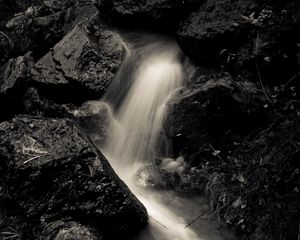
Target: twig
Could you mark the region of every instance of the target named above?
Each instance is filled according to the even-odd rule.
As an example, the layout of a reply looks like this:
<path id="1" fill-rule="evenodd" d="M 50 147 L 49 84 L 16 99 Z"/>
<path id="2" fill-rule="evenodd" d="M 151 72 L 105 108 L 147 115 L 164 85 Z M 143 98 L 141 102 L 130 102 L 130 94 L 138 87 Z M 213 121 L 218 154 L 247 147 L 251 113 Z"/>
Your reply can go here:
<path id="1" fill-rule="evenodd" d="M 300 75 L 300 72 L 296 74 L 292 77 L 291 76 L 291 80 L 290 78 L 285 84 L 284 87 L 285 87 L 295 79 L 296 79 L 296 77 Z"/>
<path id="2" fill-rule="evenodd" d="M 149 218 L 150 218 L 165 228 L 168 229 L 168 227 L 163 224 L 151 216 L 149 214 Z"/>
<path id="3" fill-rule="evenodd" d="M 212 207 L 210 208 L 204 212 L 202 213 L 191 222 L 184 227 L 185 228 L 187 228 L 197 221 L 197 220 L 206 214 L 211 211 Z"/>
<path id="4" fill-rule="evenodd" d="M 23 162 L 25 164 L 40 157 L 42 156 L 36 156 L 34 157 L 33 157 Z"/>
<path id="5" fill-rule="evenodd" d="M 264 93 L 264 94 L 269 102 L 270 102 L 273 107 L 274 105 L 274 104 L 270 98 L 269 97 L 263 84 L 261 76 L 259 69 L 259 67 L 257 61 L 256 62 L 256 68 L 257 72 L 261 87 Z"/>

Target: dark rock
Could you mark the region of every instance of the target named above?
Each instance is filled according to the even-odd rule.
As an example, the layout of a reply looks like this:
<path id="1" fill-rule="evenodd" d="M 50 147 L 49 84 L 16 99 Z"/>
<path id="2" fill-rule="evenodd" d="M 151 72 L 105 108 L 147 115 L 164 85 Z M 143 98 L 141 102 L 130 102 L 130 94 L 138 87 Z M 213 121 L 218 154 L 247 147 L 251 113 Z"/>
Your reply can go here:
<path id="1" fill-rule="evenodd" d="M 300 7 L 298 1 L 291 1 L 279 2 L 247 0 L 238 1 L 220 0 L 213 0 L 203 4 L 197 11 L 195 11 L 185 20 L 181 22 L 177 35 L 180 45 L 185 53 L 196 62 L 203 65 L 220 65 L 235 76 L 242 75 L 255 83 L 261 81 L 266 84 L 284 84 L 300 70 L 298 62 L 299 49 L 297 46 L 300 40 Z"/>
<path id="2" fill-rule="evenodd" d="M 14 59 L 11 59 L 2 66 L 0 68 L 0 101 L 1 115 L 0 120 L 6 119 L 16 113 L 21 106 L 22 94 L 25 89 L 26 85 L 30 78 L 30 70 L 33 65 L 33 61 L 31 57 L 30 52 L 24 56 L 21 56 Z"/>
<path id="3" fill-rule="evenodd" d="M 274 120 L 271 126 L 264 130 L 259 132 L 255 137 L 247 138 L 245 142 L 239 146 L 233 155 L 219 169 L 215 168 L 214 173 L 209 176 L 209 181 L 207 187 L 207 191 L 211 206 L 220 212 L 220 217 L 236 229 L 240 236 L 240 238 L 253 240 L 260 239 L 297 239 L 299 232 L 299 214 L 300 210 L 299 199 L 300 170 L 299 157 L 300 149 L 298 144 L 300 137 L 299 118 L 294 115 L 279 115 Z"/>
<path id="4" fill-rule="evenodd" d="M 85 227 L 80 224 L 73 222 L 55 221 L 57 222 L 50 223 L 44 230 L 42 234 L 43 235 L 38 238 L 40 240 L 52 240 L 50 239 L 59 240 L 99 240 L 103 239 L 96 231 L 89 228 Z"/>
<path id="5" fill-rule="evenodd" d="M 179 21 L 186 11 L 201 1 L 197 0 L 189 0 L 185 1 L 177 0 L 159 0 L 149 1 L 127 0 L 128 1 L 115 0 L 109 1 L 111 0 L 97 0 L 96 3 L 97 8 L 101 11 L 108 13 L 108 18 L 112 20 L 119 25 L 125 25 L 132 28 L 140 26 L 144 27 L 149 26 L 155 26 L 156 30 L 164 26 L 167 30 L 174 29 Z M 180 14 L 177 12 L 180 11 Z M 134 23 L 134 25 L 130 24 Z"/>
<path id="6" fill-rule="evenodd" d="M 111 239 L 123 237 L 133 232 L 147 222 L 146 210 L 114 172 L 105 158 L 89 141 L 83 131 L 70 120 L 64 119 L 51 119 L 27 117 L 18 117 L 9 122 L 0 123 L 0 169 L 2 186 L 5 190 L 5 194 L 0 196 L 0 200 L 16 209 L 19 216 L 24 216 L 30 227 L 37 234 L 51 222 L 66 218 L 73 219 L 77 222 L 82 223 L 86 226 L 90 226 L 98 230 Z"/>
<path id="7" fill-rule="evenodd" d="M 136 172 L 135 177 L 135 184 L 140 187 L 147 188 L 159 189 L 160 190 L 164 189 L 190 193 L 195 192 L 199 193 L 204 191 L 207 182 L 206 175 L 201 172 L 201 170 L 194 167 L 188 167 L 182 157 L 179 157 L 177 160 L 168 158 L 162 159 L 160 164 L 154 165 L 155 164 L 143 166 Z"/>
<path id="8" fill-rule="evenodd" d="M 59 104 L 47 98 L 41 94 L 40 93 L 36 88 L 30 87 L 24 94 L 22 101 L 22 113 L 25 114 L 36 116 L 48 117 L 53 118 L 74 118 L 74 114 L 71 112 L 74 111 L 78 108 L 78 107 L 73 104 L 69 103 L 70 104 Z"/>
<path id="9" fill-rule="evenodd" d="M 105 140 L 109 134 L 110 128 L 110 124 L 112 120 L 112 114 L 110 108 L 106 103 L 98 101 L 91 101 L 84 103 L 81 107 L 76 109 L 71 112 L 73 117 L 77 123 L 81 126 L 91 139 L 96 145 L 96 146 L 101 147 L 105 142 Z"/>
<path id="10" fill-rule="evenodd" d="M 264 93 L 255 87 L 255 85 L 247 81 L 239 82 L 235 82 L 230 75 L 221 72 L 219 73 L 208 73 L 197 75 L 197 79 L 191 85 L 184 89 L 177 99 L 171 100 L 170 105 L 171 111 L 165 125 L 167 135 L 173 142 L 173 149 L 175 152 L 175 156 L 196 153 L 206 144 L 211 144 L 217 147 L 221 146 L 225 149 L 228 144 L 232 144 L 234 135 L 242 136 L 252 131 L 259 126 L 263 126 L 268 120 L 270 103 L 268 102 Z"/>
<path id="11" fill-rule="evenodd" d="M 73 26 L 86 17 L 92 16 L 97 11 L 92 5 L 90 1 L 86 1 L 84 6 L 80 0 L 79 2 L 74 0 L 64 4 L 62 1 L 50 1 L 38 2 L 28 5 L 27 3 L 27 8 L 22 8 L 23 12 L 18 12 L 14 17 L 7 22 L 3 31 L 8 35 L 14 44 L 14 55 L 21 55 L 30 50 L 38 57 L 46 53 L 48 49 L 58 42 Z"/>
<path id="12" fill-rule="evenodd" d="M 181 22 L 178 32 L 177 32 L 180 45 L 186 54 L 196 61 L 203 62 L 205 63 L 215 61 L 222 49 L 235 48 L 243 42 L 241 38 L 245 36 L 245 31 L 248 31 L 248 26 L 244 27 L 244 20 L 241 15 L 249 16 L 253 11 L 253 0 L 241 0 L 243 1 L 235 0 L 214 0 L 203 3 L 199 9 L 191 14 L 187 19 Z"/>
<path id="13" fill-rule="evenodd" d="M 0 61 L 0 65 L 4 64 L 8 59 L 11 53 L 13 48 L 13 44 L 10 38 L 4 32 L 0 31 Z"/>
<path id="14" fill-rule="evenodd" d="M 125 50 L 120 39 L 117 34 L 103 27 L 99 28 L 98 26 L 91 23 L 82 23 L 75 26 L 72 31 L 68 34 L 47 54 L 36 63 L 36 70 L 33 70 L 34 80 L 49 91 L 50 89 L 54 89 L 58 98 L 78 100 L 83 99 L 99 98 L 106 90 L 114 75 L 122 62 Z M 92 36 L 90 28 L 92 25 L 95 29 Z"/>
<path id="15" fill-rule="evenodd" d="M 21 56 L 14 59 L 10 59 L 7 63 L 0 67 L 0 95 L 7 95 L 14 91 L 23 83 L 20 82 L 24 81 L 23 82 L 27 81 L 30 77 L 30 68 L 31 68 L 33 64 L 33 60 L 31 58 L 30 53 L 29 53 L 24 56 Z"/>

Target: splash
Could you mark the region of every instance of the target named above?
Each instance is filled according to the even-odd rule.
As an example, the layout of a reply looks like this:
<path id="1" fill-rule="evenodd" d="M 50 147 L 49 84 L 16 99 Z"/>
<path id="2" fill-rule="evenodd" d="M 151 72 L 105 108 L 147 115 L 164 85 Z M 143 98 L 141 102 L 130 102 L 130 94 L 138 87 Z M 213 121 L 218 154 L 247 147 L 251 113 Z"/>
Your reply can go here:
<path id="1" fill-rule="evenodd" d="M 187 240 L 222 239 L 216 229 L 211 230 L 212 224 L 203 227 L 200 221 L 192 227 L 184 228 L 188 224 L 203 210 L 204 204 L 202 199 L 198 197 L 183 197 L 171 191 L 151 191 L 140 188 L 135 184 L 133 176 L 139 167 L 153 161 L 162 145 L 160 137 L 163 122 L 167 111 L 168 101 L 184 84 L 184 77 L 182 63 L 182 54 L 176 43 L 169 40 L 156 39 L 150 43 L 139 39 L 131 47 L 131 51 L 116 79 L 104 100 L 110 104 L 113 114 L 110 126 L 110 133 L 102 150 L 117 173 L 147 209 L 150 219 L 150 225 L 135 239 L 140 240 Z M 164 167 L 171 171 L 179 171 L 185 165 L 182 158 L 175 159 L 165 159 Z"/>

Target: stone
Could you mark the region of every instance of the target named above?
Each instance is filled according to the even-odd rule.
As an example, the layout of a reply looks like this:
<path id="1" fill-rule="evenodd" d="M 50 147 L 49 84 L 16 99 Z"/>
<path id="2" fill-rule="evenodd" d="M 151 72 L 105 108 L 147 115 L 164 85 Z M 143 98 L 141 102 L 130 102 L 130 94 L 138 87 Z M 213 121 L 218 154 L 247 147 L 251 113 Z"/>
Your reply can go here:
<path id="1" fill-rule="evenodd" d="M 231 47 L 237 47 L 237 45 L 242 43 L 242 38 L 245 37 L 245 32 L 248 28 L 238 27 L 243 25 L 243 19 L 241 15 L 249 16 L 253 11 L 252 7 L 254 0 L 241 0 L 243 1 L 235 0 L 214 0 L 203 3 L 199 8 L 199 9 L 190 14 L 186 19 L 181 22 L 177 34 L 179 44 L 187 55 L 196 61 L 204 63 L 215 61 L 219 54 L 222 50 Z"/>
<path id="2" fill-rule="evenodd" d="M 15 11 L 19 8 L 20 12 L 16 12 L 6 23 L 3 32 L 10 37 L 11 41 L 14 45 L 14 54 L 22 55 L 28 51 L 32 51 L 38 57 L 47 52 L 49 48 L 53 47 L 61 38 L 63 36 L 75 25 L 86 17 L 91 17 L 97 11 L 95 7 L 93 7 L 90 1 L 86 1 L 84 6 L 81 1 L 74 0 L 67 3 L 60 1 L 39 1 L 33 2 L 29 1 L 24 4 L 24 6 L 16 7 Z"/>
<path id="3" fill-rule="evenodd" d="M 230 138 L 236 135 L 242 136 L 243 135 L 259 126 L 263 126 L 268 120 L 271 113 L 267 108 L 271 105 L 266 98 L 265 94 L 252 83 L 246 80 L 238 82 L 233 80 L 230 74 L 223 72 L 217 73 L 196 73 L 196 80 L 184 89 L 178 97 L 170 101 L 170 109 L 169 116 L 165 122 L 165 126 L 167 137 L 171 139 L 175 156 L 187 154 L 189 156 L 196 153 L 206 145 L 211 144 L 214 146 L 222 146 L 225 150 L 227 145 L 234 141 Z"/>
<path id="4" fill-rule="evenodd" d="M 1 114 L 0 121 L 8 118 L 16 112 L 19 107 L 20 109 L 22 99 L 22 95 L 25 88 L 30 79 L 30 68 L 34 65 L 30 53 L 26 54 L 26 55 L 15 58 L 8 60 L 5 64 L 0 67 L 0 102 Z"/>
<path id="5" fill-rule="evenodd" d="M 84 226 L 76 222 L 70 222 L 59 220 L 60 221 L 53 222 L 46 227 L 43 232 L 41 236 L 39 236 L 38 240 L 48 240 L 52 239 L 57 240 L 101 240 L 103 239 L 101 235 L 96 231 L 93 229 Z"/>
<path id="6" fill-rule="evenodd" d="M 108 104 L 100 101 L 88 101 L 83 104 L 80 108 L 76 108 L 75 110 L 71 111 L 72 115 L 75 120 L 84 130 L 88 135 L 92 141 L 96 144 L 96 146 L 100 147 L 104 145 L 105 141 L 110 134 L 110 124 L 112 120 L 112 115 L 111 110 Z"/>
<path id="7" fill-rule="evenodd" d="M 180 19 L 180 18 L 186 10 L 192 7 L 196 3 L 200 0 L 189 0 L 185 1 L 177 0 L 160 0 L 148 1 L 128 0 L 124 1 L 118 0 L 96 0 L 96 5 L 99 10 L 108 13 L 108 18 L 119 24 L 123 25 L 126 24 L 130 27 L 132 27 L 131 23 L 134 23 L 135 27 L 140 25 L 147 26 L 154 26 L 157 28 L 164 26 L 168 29 L 176 27 L 177 23 Z M 180 9 L 181 15 L 177 14 Z M 156 25 L 159 21 L 160 25 Z"/>
<path id="8" fill-rule="evenodd" d="M 5 95 L 9 94 L 10 91 L 14 91 L 21 83 L 23 81 L 27 81 L 30 76 L 30 65 L 34 64 L 32 58 L 31 60 L 30 54 L 26 54 L 28 55 L 18 57 L 14 59 L 10 59 L 7 63 L 0 67 L 0 93 L 1 95 Z"/>
<path id="9" fill-rule="evenodd" d="M 14 209 L 17 209 L 18 216 L 26 216 L 25 221 L 30 223 L 32 229 L 36 229 L 36 234 L 40 233 L 43 228 L 52 222 L 64 219 L 76 219 L 77 222 L 91 225 L 105 236 L 114 239 L 130 235 L 147 222 L 147 211 L 115 173 L 101 152 L 95 148 L 83 131 L 69 119 L 53 119 L 21 116 L 0 124 L 0 174 L 0 181 L 6 190 L 4 195 L 0 194 L 0 202 L 4 201 Z"/>
<path id="10" fill-rule="evenodd" d="M 68 97 L 75 99 L 80 99 L 82 97 L 98 98 L 105 92 L 122 62 L 125 52 L 122 42 L 117 34 L 103 27 L 99 30 L 94 32 L 92 36 L 88 27 L 84 22 L 75 26 L 72 31 L 65 36 L 59 43 L 55 45 L 53 49 L 38 61 L 33 72 L 33 79 L 40 85 L 48 89 L 55 89 L 56 95 L 63 97 L 62 98 Z"/>

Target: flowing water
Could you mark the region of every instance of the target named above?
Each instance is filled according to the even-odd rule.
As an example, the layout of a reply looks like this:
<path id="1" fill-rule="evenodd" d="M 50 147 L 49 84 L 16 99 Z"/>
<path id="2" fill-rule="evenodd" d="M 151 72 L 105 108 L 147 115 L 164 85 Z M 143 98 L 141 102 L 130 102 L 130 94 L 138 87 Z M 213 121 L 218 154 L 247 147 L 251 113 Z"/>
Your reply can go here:
<path id="1" fill-rule="evenodd" d="M 126 60 L 103 101 L 107 102 L 111 108 L 112 116 L 110 124 L 110 133 L 101 149 L 106 156 L 117 173 L 147 209 L 149 216 L 149 225 L 135 239 L 140 240 L 180 240 L 205 239 L 210 240 L 225 239 L 222 232 L 218 231 L 218 225 L 210 221 L 201 219 L 189 226 L 185 227 L 207 208 L 205 201 L 200 196 L 184 196 L 171 191 L 161 191 L 147 190 L 136 186 L 133 176 L 140 167 L 153 161 L 161 148 L 162 143 L 160 137 L 161 128 L 167 112 L 167 105 L 168 99 L 184 86 L 184 78 L 182 61 L 183 57 L 176 43 L 166 39 L 141 39 L 130 46 Z"/>

